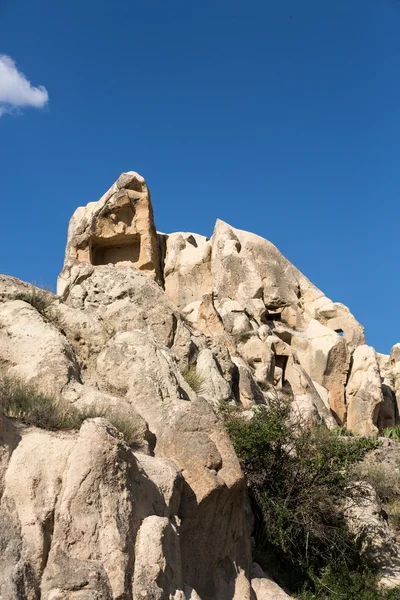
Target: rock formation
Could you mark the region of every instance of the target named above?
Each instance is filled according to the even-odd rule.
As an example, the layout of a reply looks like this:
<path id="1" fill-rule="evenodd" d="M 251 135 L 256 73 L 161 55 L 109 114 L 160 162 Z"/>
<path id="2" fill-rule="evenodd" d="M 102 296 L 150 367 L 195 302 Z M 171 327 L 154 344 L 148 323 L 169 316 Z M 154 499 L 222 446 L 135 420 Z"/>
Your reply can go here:
<path id="1" fill-rule="evenodd" d="M 344 305 L 330 301 L 267 240 L 217 221 L 211 240 L 194 233 L 156 234 L 149 190 L 141 175 L 125 172 L 99 201 L 77 209 L 70 222 L 64 267 L 58 279 L 57 296 L 50 299 L 44 311 L 38 311 L 25 298 L 34 288 L 10 277 L 0 276 L 0 376 L 15 377 L 76 407 L 123 406 L 137 425 L 137 451 L 133 450 L 105 417 L 86 419 L 79 431 L 59 433 L 24 425 L 0 415 L 0 594 L 4 600 L 144 600 L 270 600 L 289 597 L 251 559 L 252 518 L 246 501 L 246 484 L 235 452 L 215 409 L 222 403 L 235 403 L 250 411 L 256 404 L 267 404 L 272 393 L 283 393 L 292 401 L 293 413 L 306 424 L 344 425 L 357 433 L 374 434 L 379 426 L 398 423 L 400 395 L 400 350 L 395 346 L 390 357 L 379 355 L 365 343 L 363 328 Z M 196 376 L 196 386 L 183 375 L 190 370 Z"/>

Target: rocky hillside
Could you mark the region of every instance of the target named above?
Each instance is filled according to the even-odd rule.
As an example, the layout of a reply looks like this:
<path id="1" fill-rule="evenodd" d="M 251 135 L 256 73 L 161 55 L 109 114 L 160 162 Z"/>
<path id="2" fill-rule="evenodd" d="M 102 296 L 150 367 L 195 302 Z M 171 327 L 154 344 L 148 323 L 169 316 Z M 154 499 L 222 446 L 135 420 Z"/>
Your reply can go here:
<path id="1" fill-rule="evenodd" d="M 0 276 L 0 375 L 88 416 L 79 428 L 40 428 L 15 415 L 0 416 L 0 598 L 4 600 L 165 600 L 280 600 L 289 597 L 252 560 L 252 517 L 247 500 L 245 478 L 218 412 L 219 405 L 237 405 L 250 414 L 256 404 L 267 404 L 274 394 L 283 394 L 306 426 L 324 424 L 329 428 L 343 426 L 357 434 L 372 435 L 399 422 L 400 380 L 400 345 L 394 347 L 389 357 L 366 345 L 363 328 L 343 304 L 331 302 L 268 241 L 218 220 L 210 240 L 195 233 L 156 233 L 149 191 L 143 178 L 131 171 L 122 175 L 99 201 L 77 209 L 70 222 L 64 267 L 58 279 L 57 297 L 10 277 Z M 131 438 L 124 437 L 110 414 L 110 407 L 131 424 Z"/>

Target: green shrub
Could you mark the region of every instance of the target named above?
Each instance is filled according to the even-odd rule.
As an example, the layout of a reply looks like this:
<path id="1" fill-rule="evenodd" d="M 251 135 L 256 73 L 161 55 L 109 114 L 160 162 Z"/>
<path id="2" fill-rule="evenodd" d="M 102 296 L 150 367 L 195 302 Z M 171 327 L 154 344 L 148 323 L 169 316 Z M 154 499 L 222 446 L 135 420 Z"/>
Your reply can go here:
<path id="1" fill-rule="evenodd" d="M 315 593 L 316 586 L 310 573 L 315 573 L 318 577 L 329 564 L 333 568 L 357 572 L 362 562 L 357 541 L 347 528 L 342 508 L 346 499 L 349 495 L 356 501 L 366 494 L 362 486 L 351 486 L 352 472 L 350 467 L 360 461 L 369 450 L 376 448 L 379 442 L 373 439 L 342 437 L 324 428 L 304 429 L 290 417 L 291 413 L 290 402 L 278 397 L 271 400 L 270 408 L 258 407 L 250 421 L 242 418 L 241 413 L 225 409 L 224 416 L 226 426 L 248 479 L 249 491 L 256 523 L 254 534 L 256 543 L 255 559 L 293 590 L 300 590 L 306 582 Z"/>
<path id="2" fill-rule="evenodd" d="M 310 574 L 312 585 L 306 585 L 302 591 L 295 597 L 301 600 L 400 600 L 400 590 L 387 590 L 379 589 L 378 582 L 378 576 L 370 571 L 352 572 L 348 568 L 334 569 L 328 567 L 322 571 L 320 577 L 316 577 Z"/>
<path id="3" fill-rule="evenodd" d="M 198 373 L 195 365 L 191 364 L 184 367 L 181 371 L 181 373 L 185 380 L 195 393 L 199 394 L 203 391 L 204 387 L 204 378 Z"/>
<path id="4" fill-rule="evenodd" d="M 332 430 L 332 433 L 337 435 L 340 436 L 354 437 L 354 433 L 351 431 L 347 429 L 348 428 L 344 426 L 340 426 Z"/>
<path id="5" fill-rule="evenodd" d="M 26 424 L 35 426 L 46 429 L 72 429 L 79 426 L 81 422 L 79 412 L 68 402 L 61 400 L 56 400 L 48 395 L 41 393 L 33 386 L 11 378 L 3 378 L 0 382 L 0 410 L 7 416 L 15 418 Z"/>

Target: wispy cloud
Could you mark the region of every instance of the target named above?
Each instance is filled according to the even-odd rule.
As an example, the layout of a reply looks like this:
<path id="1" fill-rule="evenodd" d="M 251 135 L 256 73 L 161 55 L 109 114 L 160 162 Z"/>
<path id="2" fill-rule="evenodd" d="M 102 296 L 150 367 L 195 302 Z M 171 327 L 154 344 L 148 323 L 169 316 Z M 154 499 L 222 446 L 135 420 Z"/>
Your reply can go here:
<path id="1" fill-rule="evenodd" d="M 14 60 L 6 55 L 0 55 L 0 116 L 7 112 L 11 112 L 16 109 L 24 107 L 28 107 L 43 108 L 47 103 L 49 98 L 47 90 L 43 86 L 33 87 L 30 82 L 17 68 Z"/>

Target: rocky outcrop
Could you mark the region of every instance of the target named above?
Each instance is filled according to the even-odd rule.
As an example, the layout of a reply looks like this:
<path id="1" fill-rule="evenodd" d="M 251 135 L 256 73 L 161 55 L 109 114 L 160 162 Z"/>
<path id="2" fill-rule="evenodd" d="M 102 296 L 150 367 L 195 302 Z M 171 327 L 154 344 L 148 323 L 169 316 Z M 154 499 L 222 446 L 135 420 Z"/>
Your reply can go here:
<path id="1" fill-rule="evenodd" d="M 68 235 L 64 266 L 59 278 L 57 289 L 58 294 L 63 296 L 70 284 L 75 284 L 77 275 L 74 267 L 81 262 L 90 265 L 99 265 L 132 266 L 152 276 L 159 281 L 161 276 L 160 269 L 160 256 L 149 191 L 144 179 L 134 171 L 122 174 L 98 202 L 92 202 L 76 210 L 69 224 Z"/>
<path id="2" fill-rule="evenodd" d="M 242 359 L 249 366 L 256 381 L 263 386 L 270 385 L 289 391 L 295 406 L 301 405 L 303 414 L 309 414 L 309 422 L 322 421 L 333 427 L 334 423 L 350 426 L 347 421 L 346 387 L 352 354 L 357 347 L 365 343 L 363 328 L 344 305 L 332 302 L 287 260 L 274 245 L 256 235 L 238 230 L 218 220 L 210 240 L 189 233 L 167 236 L 165 262 L 165 289 L 192 327 L 214 338 L 224 337 L 233 361 L 240 365 Z M 241 366 L 239 370 L 239 391 L 248 388 L 248 371 Z M 243 400 L 248 407 L 249 401 L 244 393 Z"/>
<path id="3" fill-rule="evenodd" d="M 345 426 L 360 433 L 374 434 L 378 428 L 398 422 L 400 390 L 400 353 L 396 345 L 388 358 L 365 345 L 364 330 L 344 305 L 330 301 L 268 241 L 218 221 L 211 239 L 193 233 L 156 234 L 149 191 L 143 178 L 135 172 L 124 173 L 99 201 L 77 209 L 70 222 L 64 267 L 58 280 L 58 296 L 46 294 L 46 302 L 36 303 L 37 288 L 6 276 L 0 276 L 0 377 L 13 377 L 78 408 L 122 408 L 134 425 L 137 437 L 134 451 L 105 417 L 86 419 L 79 431 L 57 433 L 26 427 L 0 413 L 0 598 L 24 600 L 138 600 L 142 598 L 185 600 L 270 600 L 289 597 L 252 561 L 251 536 L 252 521 L 246 498 L 246 484 L 238 460 L 218 414 L 220 405 L 235 404 L 251 412 L 256 404 L 268 404 L 274 395 L 282 394 L 291 401 L 293 418 L 303 425 Z"/>

